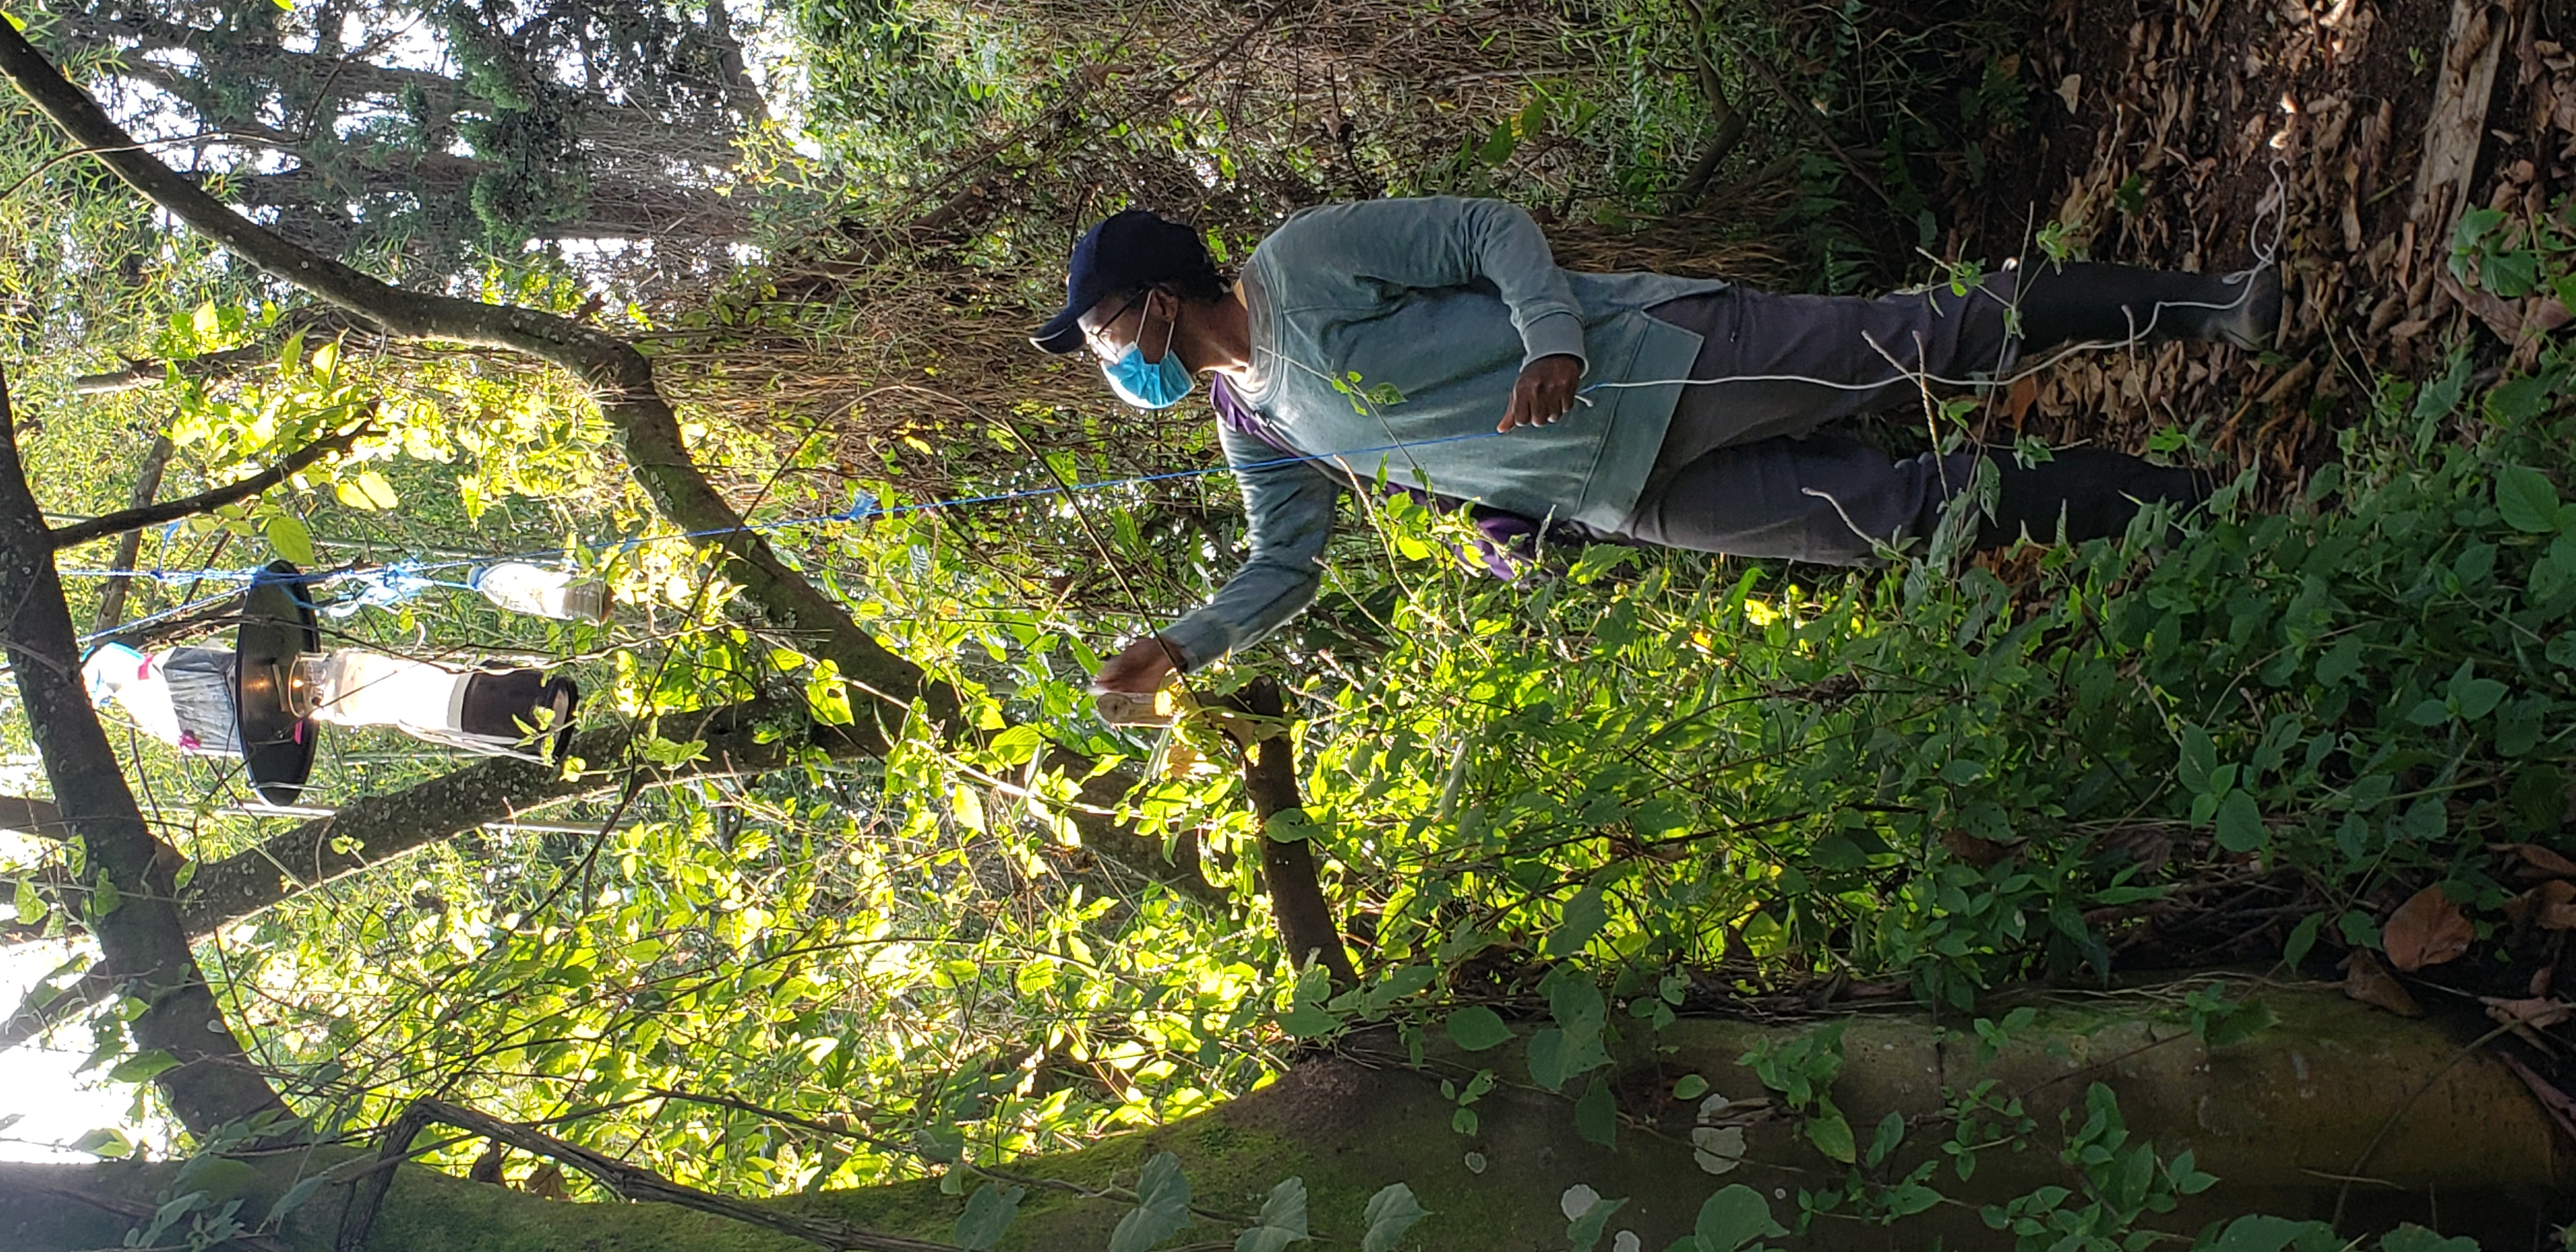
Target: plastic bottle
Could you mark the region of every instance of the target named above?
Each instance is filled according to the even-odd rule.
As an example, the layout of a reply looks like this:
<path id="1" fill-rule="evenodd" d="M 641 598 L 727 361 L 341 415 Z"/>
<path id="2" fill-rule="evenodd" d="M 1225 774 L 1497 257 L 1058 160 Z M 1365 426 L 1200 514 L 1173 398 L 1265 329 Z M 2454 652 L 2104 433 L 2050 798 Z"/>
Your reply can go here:
<path id="1" fill-rule="evenodd" d="M 609 587 L 599 581 L 579 578 L 573 571 L 547 568 L 523 562 L 508 561 L 481 568 L 471 584 L 493 604 L 510 611 L 562 620 L 607 621 L 613 601 Z"/>

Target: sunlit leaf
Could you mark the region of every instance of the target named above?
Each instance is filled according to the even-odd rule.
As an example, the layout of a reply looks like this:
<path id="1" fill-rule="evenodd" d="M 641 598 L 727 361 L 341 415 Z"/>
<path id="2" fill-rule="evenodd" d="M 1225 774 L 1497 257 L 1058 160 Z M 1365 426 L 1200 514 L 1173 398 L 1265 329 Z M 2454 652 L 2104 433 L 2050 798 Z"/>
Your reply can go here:
<path id="1" fill-rule="evenodd" d="M 340 502 L 351 507 L 366 510 L 389 510 L 397 507 L 399 500 L 389 481 L 379 471 L 368 469 L 334 483 L 335 493 Z"/>
<path id="2" fill-rule="evenodd" d="M 309 567 L 318 563 L 312 538 L 303 521 L 290 514 L 278 513 L 270 516 L 263 525 L 263 532 L 271 547 L 287 560 L 300 566 Z"/>

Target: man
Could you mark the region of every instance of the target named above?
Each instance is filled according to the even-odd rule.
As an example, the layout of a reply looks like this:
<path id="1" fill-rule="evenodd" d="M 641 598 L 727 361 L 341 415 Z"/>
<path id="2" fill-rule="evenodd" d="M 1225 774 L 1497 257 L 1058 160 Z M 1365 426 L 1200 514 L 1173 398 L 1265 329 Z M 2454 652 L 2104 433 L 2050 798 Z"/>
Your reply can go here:
<path id="1" fill-rule="evenodd" d="M 2277 271 L 2212 277 L 2088 263 L 2004 272 L 1961 294 L 1947 287 L 1874 299 L 1768 294 L 1709 279 L 1566 273 L 1527 214 L 1501 201 L 1431 198 L 1337 204 L 1296 213 L 1255 250 L 1235 285 L 1222 280 L 1194 229 L 1133 209 L 1098 223 L 1073 250 L 1066 306 L 1032 338 L 1046 352 L 1092 350 L 1121 398 L 1150 409 L 1175 404 L 1210 374 L 1223 448 L 1247 501 L 1251 558 L 1209 603 L 1120 652 L 1094 678 L 1098 690 L 1140 693 L 1257 641 L 1311 602 L 1340 491 L 1378 479 L 1589 537 L 1714 552 L 1856 565 L 1885 545 L 1925 539 L 1986 456 L 1999 472 L 1999 501 L 1975 539 L 1988 548 L 2030 535 L 2079 540 L 2122 532 L 2142 501 L 2196 502 L 2207 493 L 2201 476 L 2101 450 L 2070 450 L 2028 468 L 1994 451 L 1895 460 L 1826 424 L 1874 408 L 1918 402 L 1924 384 L 2001 374 L 2024 355 L 2069 342 L 2130 343 L 2154 334 L 2263 346 L 2280 314 Z"/>

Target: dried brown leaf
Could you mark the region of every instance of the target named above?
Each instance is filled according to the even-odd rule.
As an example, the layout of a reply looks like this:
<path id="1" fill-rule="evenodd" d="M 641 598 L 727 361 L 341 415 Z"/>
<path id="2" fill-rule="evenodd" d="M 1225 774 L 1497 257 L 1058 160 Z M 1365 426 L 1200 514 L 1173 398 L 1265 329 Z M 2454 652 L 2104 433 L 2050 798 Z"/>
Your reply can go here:
<path id="1" fill-rule="evenodd" d="M 2371 952 L 2365 949 L 2355 949 L 2348 960 L 2343 989 L 2348 998 L 2377 1007 L 2402 1017 L 2421 1017 L 2425 1012 L 2400 983 Z"/>
<path id="2" fill-rule="evenodd" d="M 2576 883 L 2553 879 L 2541 884 L 2528 894 L 2528 909 L 2533 922 L 2543 930 L 2576 930 Z"/>
<path id="3" fill-rule="evenodd" d="M 532 1172 L 522 1184 L 522 1189 L 541 1198 L 562 1201 L 570 1198 L 564 1175 L 559 1166 L 552 1162 L 546 1162 Z"/>
<path id="4" fill-rule="evenodd" d="M 2576 878 L 2576 861 L 2547 847 L 2529 843 L 2489 845 L 2491 851 L 2514 853 L 2524 862 L 2517 872 L 2526 877 Z"/>
<path id="5" fill-rule="evenodd" d="M 2489 1017 L 2502 1025 L 2542 1029 L 2562 1023 L 2576 1015 L 2576 1006 L 2563 1001 L 2541 997 L 2521 999 L 2507 999 L 2492 997 L 2480 997 Z"/>
<path id="6" fill-rule="evenodd" d="M 2019 429 L 2026 415 L 2038 399 L 2039 385 L 2036 376 L 2026 375 L 2014 381 L 2008 392 L 2005 405 L 2006 415 L 2015 428 Z"/>
<path id="7" fill-rule="evenodd" d="M 2013 853 L 2015 847 L 1956 830 L 1951 830 L 1943 834 L 1941 841 L 1945 849 L 1961 860 L 1977 868 L 1984 868 L 1994 865 Z"/>
<path id="8" fill-rule="evenodd" d="M 2126 859 L 2149 872 L 2162 868 L 2171 859 L 2172 841 L 2165 828 L 2159 823 L 2142 823 L 2110 829 L 2096 836 L 2087 847 L 2088 854 L 2097 857 Z"/>
<path id="9" fill-rule="evenodd" d="M 2475 315 L 2500 337 L 2510 341 L 2519 338 L 2522 322 L 2521 311 L 2489 292 L 2466 288 L 2445 271 L 2435 276 L 2436 287 L 2458 305 Z"/>
<path id="10" fill-rule="evenodd" d="M 2392 967 L 2408 972 L 2453 960 L 2465 952 L 2475 933 L 2474 926 L 2436 883 L 2417 893 L 2398 908 L 2383 929 L 2383 944 Z"/>

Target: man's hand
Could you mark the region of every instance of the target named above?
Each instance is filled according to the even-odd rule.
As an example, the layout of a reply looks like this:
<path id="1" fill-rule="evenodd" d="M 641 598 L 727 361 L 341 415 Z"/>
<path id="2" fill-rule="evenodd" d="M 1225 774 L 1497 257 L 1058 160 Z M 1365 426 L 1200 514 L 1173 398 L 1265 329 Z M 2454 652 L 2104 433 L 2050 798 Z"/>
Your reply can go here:
<path id="1" fill-rule="evenodd" d="M 1497 427 L 1499 432 L 1508 432 L 1520 426 L 1543 426 L 1554 422 L 1569 412 L 1576 402 L 1583 364 L 1580 358 L 1563 353 L 1539 358 L 1525 366 L 1517 378 L 1508 410 Z"/>
<path id="2" fill-rule="evenodd" d="M 1172 650 L 1158 635 L 1148 635 L 1133 642 L 1103 665 L 1095 675 L 1091 684 L 1094 690 L 1149 694 L 1160 689 L 1175 667 Z"/>

